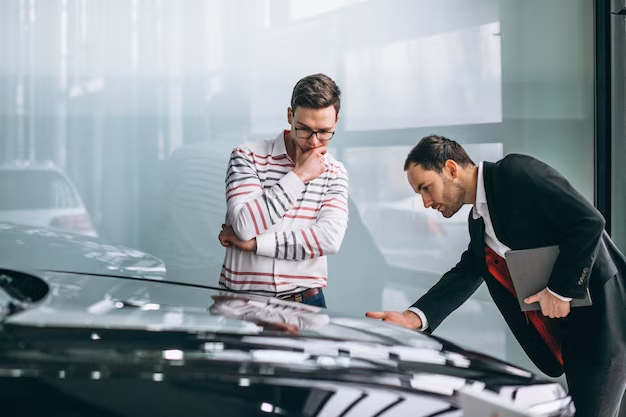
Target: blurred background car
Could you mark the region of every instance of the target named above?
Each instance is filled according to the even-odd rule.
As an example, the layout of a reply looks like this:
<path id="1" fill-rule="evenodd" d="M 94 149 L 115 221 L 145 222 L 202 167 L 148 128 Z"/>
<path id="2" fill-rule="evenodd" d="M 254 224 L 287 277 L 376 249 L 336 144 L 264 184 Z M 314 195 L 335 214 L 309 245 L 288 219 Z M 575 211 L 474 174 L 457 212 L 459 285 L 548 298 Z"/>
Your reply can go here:
<path id="1" fill-rule="evenodd" d="M 95 228 L 79 194 L 73 184 L 61 169 L 49 162 L 38 162 L 17 161 L 0 164 L 0 221 L 5 221 L 21 224 L 46 227 L 83 234 L 90 236 L 98 236 Z"/>
<path id="2" fill-rule="evenodd" d="M 361 206 L 363 221 L 368 225 L 373 237 L 378 244 L 387 263 L 394 267 L 421 272 L 421 276 L 434 277 L 441 277 L 442 269 L 451 267 L 459 260 L 460 254 L 468 247 L 468 228 L 467 219 L 471 206 L 465 206 L 456 214 L 449 219 L 445 219 L 438 211 L 425 208 L 419 194 L 396 201 L 390 201 Z M 395 232 L 389 234 L 390 229 Z"/>

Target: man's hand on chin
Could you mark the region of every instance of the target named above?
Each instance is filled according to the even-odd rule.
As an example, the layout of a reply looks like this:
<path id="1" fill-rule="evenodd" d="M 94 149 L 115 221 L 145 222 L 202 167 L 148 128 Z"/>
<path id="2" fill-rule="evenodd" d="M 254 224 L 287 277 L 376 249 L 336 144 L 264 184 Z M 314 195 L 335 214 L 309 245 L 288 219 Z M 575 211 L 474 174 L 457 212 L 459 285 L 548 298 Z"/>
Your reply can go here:
<path id="1" fill-rule="evenodd" d="M 220 233 L 218 238 L 221 244 L 226 247 L 234 246 L 240 250 L 248 252 L 256 252 L 257 246 L 256 237 L 250 240 L 244 241 L 238 238 L 233 229 L 232 226 L 223 224 L 222 226 L 222 230 Z"/>
<path id="2" fill-rule="evenodd" d="M 376 319 L 380 319 L 383 321 L 395 324 L 412 329 L 420 329 L 422 326 L 422 322 L 419 316 L 415 313 L 409 310 L 402 312 L 389 311 L 377 312 L 367 312 L 365 317 Z"/>

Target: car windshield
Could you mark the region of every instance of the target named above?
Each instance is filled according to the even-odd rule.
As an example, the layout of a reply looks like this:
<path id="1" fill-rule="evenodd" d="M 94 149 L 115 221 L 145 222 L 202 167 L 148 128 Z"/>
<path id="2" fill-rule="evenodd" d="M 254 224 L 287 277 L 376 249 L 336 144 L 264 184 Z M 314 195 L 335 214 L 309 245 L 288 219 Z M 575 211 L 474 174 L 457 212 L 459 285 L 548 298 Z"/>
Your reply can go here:
<path id="1" fill-rule="evenodd" d="M 74 192 L 65 179 L 59 174 L 53 171 L 37 170 L 6 170 L 0 171 L 0 210 L 27 210 L 72 208 L 80 205 Z"/>

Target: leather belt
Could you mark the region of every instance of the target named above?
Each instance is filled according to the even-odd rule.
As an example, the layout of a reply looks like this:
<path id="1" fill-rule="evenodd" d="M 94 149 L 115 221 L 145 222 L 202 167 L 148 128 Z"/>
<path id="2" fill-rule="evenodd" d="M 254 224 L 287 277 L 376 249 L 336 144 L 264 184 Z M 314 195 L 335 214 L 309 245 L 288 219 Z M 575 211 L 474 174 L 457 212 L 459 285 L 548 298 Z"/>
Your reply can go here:
<path id="1" fill-rule="evenodd" d="M 322 292 L 322 288 L 310 288 L 301 292 L 289 294 L 281 296 L 279 294 L 278 298 L 288 301 L 293 301 L 302 303 L 305 300 L 309 299 L 318 294 Z"/>

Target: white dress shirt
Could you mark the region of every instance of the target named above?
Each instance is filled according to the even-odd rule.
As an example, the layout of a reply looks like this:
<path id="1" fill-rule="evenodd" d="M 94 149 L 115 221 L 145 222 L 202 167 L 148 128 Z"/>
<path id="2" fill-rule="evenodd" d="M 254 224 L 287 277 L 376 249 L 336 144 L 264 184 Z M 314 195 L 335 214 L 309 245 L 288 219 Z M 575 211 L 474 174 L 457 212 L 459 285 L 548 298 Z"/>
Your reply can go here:
<path id="1" fill-rule="evenodd" d="M 478 172 L 476 196 L 476 201 L 472 211 L 472 215 L 474 219 L 478 219 L 482 216 L 485 227 L 485 234 L 484 239 L 486 245 L 503 258 L 510 248 L 499 241 L 495 233 L 489 212 L 484 183 L 483 169 L 483 162 L 479 163 Z M 426 316 L 421 310 L 411 306 L 408 310 L 417 314 L 422 321 L 422 327 L 417 330 L 423 330 L 428 329 L 428 322 Z M 549 292 L 558 298 L 564 301 L 571 301 L 572 298 L 560 296 L 547 288 Z"/>

